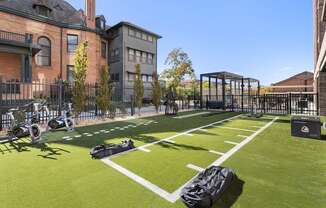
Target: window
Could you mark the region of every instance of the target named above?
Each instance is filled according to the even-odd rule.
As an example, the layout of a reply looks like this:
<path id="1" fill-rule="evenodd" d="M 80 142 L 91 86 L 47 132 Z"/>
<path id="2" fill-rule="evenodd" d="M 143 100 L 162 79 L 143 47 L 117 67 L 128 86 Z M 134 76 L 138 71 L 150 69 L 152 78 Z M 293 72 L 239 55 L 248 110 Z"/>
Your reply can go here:
<path id="1" fill-rule="evenodd" d="M 128 81 L 134 81 L 135 79 L 135 74 L 132 73 L 128 73 Z"/>
<path id="2" fill-rule="evenodd" d="M 102 41 L 101 44 L 101 54 L 103 58 L 106 58 L 107 56 L 107 46 L 106 42 Z"/>
<path id="3" fill-rule="evenodd" d="M 41 49 L 36 56 L 36 64 L 40 66 L 50 66 L 51 64 L 51 41 L 46 37 L 40 37 L 38 40 L 38 45 L 39 45 Z"/>
<path id="4" fill-rule="evenodd" d="M 142 39 L 147 41 L 147 34 L 143 33 L 142 34 Z"/>
<path id="5" fill-rule="evenodd" d="M 129 29 L 129 35 L 131 36 L 135 36 L 135 31 L 131 29 Z"/>
<path id="6" fill-rule="evenodd" d="M 146 52 L 142 52 L 142 63 L 146 63 L 147 59 L 147 53 Z"/>
<path id="7" fill-rule="evenodd" d="M 67 51 L 70 53 L 74 53 L 78 45 L 78 35 L 69 35 L 68 33 L 67 40 Z"/>
<path id="8" fill-rule="evenodd" d="M 142 75 L 142 80 L 143 82 L 147 82 L 147 75 Z"/>
<path id="9" fill-rule="evenodd" d="M 116 73 L 115 76 L 115 81 L 118 82 L 120 81 L 119 77 L 119 73 Z"/>
<path id="10" fill-rule="evenodd" d="M 110 77 L 111 81 L 115 82 L 119 82 L 119 73 L 113 73 L 115 74 L 111 74 Z"/>
<path id="11" fill-rule="evenodd" d="M 141 38 L 141 33 L 138 31 L 136 31 L 136 36 L 137 38 Z"/>
<path id="12" fill-rule="evenodd" d="M 74 78 L 73 80 L 73 76 L 74 66 L 72 65 L 67 65 L 67 81 L 69 82 L 73 82 Z"/>
<path id="13" fill-rule="evenodd" d="M 150 54 L 149 52 L 147 62 L 149 64 L 153 64 L 153 54 Z"/>
<path id="14" fill-rule="evenodd" d="M 128 54 L 128 60 L 130 61 L 134 61 L 135 59 L 135 50 L 131 49 L 129 49 Z"/>
<path id="15" fill-rule="evenodd" d="M 49 17 L 50 10 L 48 10 L 50 9 L 44 6 L 38 5 L 34 8 L 36 8 L 36 11 L 38 15 L 45 17 Z"/>
<path id="16" fill-rule="evenodd" d="M 153 37 L 149 35 L 148 37 L 148 41 L 153 42 Z"/>
<path id="17" fill-rule="evenodd" d="M 101 20 L 100 23 L 101 30 L 102 28 L 104 31 L 105 27 L 105 22 L 106 24 L 105 20 Z"/>
<path id="18" fill-rule="evenodd" d="M 136 51 L 136 62 L 140 62 L 141 58 L 141 52 L 140 51 Z"/>
<path id="19" fill-rule="evenodd" d="M 148 75 L 148 82 L 152 82 L 153 80 L 152 81 L 152 76 L 150 75 Z"/>

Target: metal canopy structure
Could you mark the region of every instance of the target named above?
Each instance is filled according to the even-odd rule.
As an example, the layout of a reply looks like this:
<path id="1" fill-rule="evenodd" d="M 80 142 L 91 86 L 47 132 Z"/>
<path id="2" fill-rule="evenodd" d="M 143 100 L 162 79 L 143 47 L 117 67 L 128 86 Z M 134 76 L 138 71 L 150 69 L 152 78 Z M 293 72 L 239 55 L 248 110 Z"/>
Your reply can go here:
<path id="1" fill-rule="evenodd" d="M 246 77 L 238 74 L 225 71 L 220 72 L 206 73 L 200 75 L 200 105 L 202 109 L 205 101 L 217 102 L 224 109 L 229 108 L 227 107 L 237 108 L 241 107 L 242 109 L 249 106 L 249 98 L 254 95 L 260 95 L 260 81 L 254 78 Z"/>

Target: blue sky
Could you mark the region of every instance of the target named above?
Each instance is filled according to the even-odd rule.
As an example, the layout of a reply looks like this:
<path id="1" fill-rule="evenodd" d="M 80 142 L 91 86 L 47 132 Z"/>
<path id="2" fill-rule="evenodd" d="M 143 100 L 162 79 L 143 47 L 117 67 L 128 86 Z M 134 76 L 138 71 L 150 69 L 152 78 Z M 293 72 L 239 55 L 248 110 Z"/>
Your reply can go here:
<path id="1" fill-rule="evenodd" d="M 174 48 L 182 47 L 192 59 L 197 76 L 201 73 L 225 70 L 257 78 L 261 80 L 263 84 L 267 85 L 306 70 L 313 71 L 312 1 L 308 0 L 238 0 L 234 1 L 226 0 L 204 0 L 200 1 L 194 0 L 166 0 L 162 1 L 152 0 L 97 0 L 97 14 L 104 14 L 110 26 L 121 21 L 129 21 L 146 28 L 163 36 L 163 39 L 159 40 L 158 53 L 158 70 L 161 71 L 165 68 L 164 61 L 169 52 Z M 84 0 L 67 0 L 77 8 L 84 8 Z"/>

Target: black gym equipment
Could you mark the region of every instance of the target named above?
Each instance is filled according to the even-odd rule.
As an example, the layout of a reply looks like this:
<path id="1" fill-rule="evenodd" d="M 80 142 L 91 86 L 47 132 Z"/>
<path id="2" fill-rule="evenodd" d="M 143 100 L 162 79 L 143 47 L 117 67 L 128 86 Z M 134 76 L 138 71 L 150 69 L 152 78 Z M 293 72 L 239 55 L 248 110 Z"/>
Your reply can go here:
<path id="1" fill-rule="evenodd" d="M 132 140 L 124 140 L 126 141 L 122 141 L 122 143 L 117 145 L 118 144 L 106 144 L 95 146 L 95 147 L 91 149 L 90 154 L 91 155 L 93 159 L 99 159 L 110 156 L 126 151 L 130 150 L 135 148 L 134 143 Z"/>
<path id="2" fill-rule="evenodd" d="M 192 182 L 182 189 L 181 194 L 181 199 L 187 207 L 192 208 L 211 208 L 216 201 L 221 198 L 221 197 L 230 186 L 232 182 L 236 175 L 233 170 L 227 168 L 212 166 L 199 174 Z"/>
<path id="3" fill-rule="evenodd" d="M 7 132 L 7 135 L 1 138 L 0 139 L 0 144 L 13 142 L 14 141 L 19 140 L 22 138 L 30 136 L 33 144 L 38 142 L 41 138 L 41 131 L 37 123 L 38 123 L 38 116 L 35 110 L 31 115 L 32 116 L 27 116 L 27 121 L 25 120 L 26 110 L 27 108 L 34 107 L 36 103 L 32 102 L 19 108 L 13 109 L 9 109 L 7 114 L 10 118 L 10 126 Z M 21 119 L 17 119 L 17 117 L 21 117 Z"/>
<path id="4" fill-rule="evenodd" d="M 52 130 L 56 130 L 64 128 L 66 128 L 67 131 L 73 131 L 75 126 L 75 123 L 73 118 L 72 109 L 72 104 L 70 103 L 68 103 L 66 107 L 66 110 L 62 116 L 60 116 L 50 119 L 50 120 L 47 124 L 46 132 L 47 131 Z M 48 115 L 50 115 L 49 110 L 45 105 L 45 108 L 47 112 Z"/>

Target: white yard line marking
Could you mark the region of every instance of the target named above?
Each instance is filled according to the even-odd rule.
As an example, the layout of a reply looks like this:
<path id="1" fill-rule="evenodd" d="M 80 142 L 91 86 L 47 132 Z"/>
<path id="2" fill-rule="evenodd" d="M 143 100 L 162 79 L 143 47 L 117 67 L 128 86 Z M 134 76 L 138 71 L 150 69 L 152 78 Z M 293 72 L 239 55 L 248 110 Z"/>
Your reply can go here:
<path id="1" fill-rule="evenodd" d="M 202 129 L 213 126 L 217 124 L 220 124 L 226 121 L 229 121 L 237 118 L 241 116 L 242 115 L 238 115 L 229 118 L 214 122 L 210 124 L 206 125 L 196 128 L 188 130 L 178 134 L 176 134 L 167 138 L 163 139 L 150 143 L 144 145 L 127 151 L 119 153 L 110 157 L 111 158 L 119 156 L 123 154 L 129 153 L 129 152 L 138 150 L 140 148 L 145 148 L 162 142 L 167 141 L 168 141 L 177 137 L 197 131 L 200 129 Z"/>
<path id="2" fill-rule="evenodd" d="M 83 136 L 82 135 L 76 135 L 75 138 L 79 138 Z"/>
<path id="3" fill-rule="evenodd" d="M 208 132 L 208 130 L 206 129 L 199 129 L 198 131 L 204 132 Z"/>
<path id="4" fill-rule="evenodd" d="M 221 156 L 225 154 L 225 153 L 218 152 L 213 150 L 210 150 L 209 152 L 214 154 L 221 155 Z"/>
<path id="5" fill-rule="evenodd" d="M 263 127 L 256 132 L 254 133 L 246 139 L 244 140 L 236 146 L 234 147 L 222 156 L 212 163 L 209 167 L 214 166 L 219 166 L 228 159 L 234 154 L 238 151 L 244 146 L 250 142 L 257 136 L 272 125 L 279 117 L 275 117 L 273 120 L 268 123 Z M 180 198 L 181 190 L 195 178 L 198 176 L 196 175 L 190 180 L 174 192 L 172 193 L 174 201 L 176 201 Z"/>
<path id="6" fill-rule="evenodd" d="M 107 130 L 100 130 L 100 132 L 105 132 Z"/>
<path id="7" fill-rule="evenodd" d="M 214 127 L 225 129 L 233 130 L 244 131 L 249 132 L 253 132 L 253 133 L 257 131 L 246 129 L 237 128 L 229 127 L 220 126 L 216 126 Z"/>
<path id="8" fill-rule="evenodd" d="M 194 170 L 200 172 L 204 171 L 205 169 L 202 168 L 192 164 L 188 164 L 186 167 Z"/>
<path id="9" fill-rule="evenodd" d="M 188 136 L 192 137 L 193 135 L 194 134 L 190 134 L 188 133 L 183 135 Z"/>
<path id="10" fill-rule="evenodd" d="M 94 135 L 92 134 L 89 134 L 85 136 L 89 137 L 92 137 Z"/>
<path id="11" fill-rule="evenodd" d="M 83 135 L 88 135 L 90 133 L 83 133 Z"/>
<path id="12" fill-rule="evenodd" d="M 172 193 L 170 193 L 143 178 L 111 161 L 109 158 L 102 159 L 102 161 L 109 166 L 115 169 L 126 176 L 148 189 L 155 193 L 164 199 L 174 204 L 180 197 L 181 190 L 194 179 L 197 175 L 195 176 L 178 189 Z M 238 151 L 245 145 L 255 138 L 258 135 L 272 125 L 278 118 L 277 117 L 253 134 L 234 147 L 229 151 L 212 163 L 210 166 L 218 166 L 220 165 Z M 171 139 L 179 136 L 188 133 L 217 124 L 217 123 L 221 123 L 227 120 L 231 120 L 240 116 L 236 116 L 231 118 L 223 120 L 204 126 L 194 129 L 172 136 L 168 138 L 164 139 L 136 148 L 137 149 L 147 147 L 159 143 L 163 141 L 167 141 Z M 130 151 L 126 151 L 125 153 Z"/>
<path id="13" fill-rule="evenodd" d="M 172 117 L 176 119 L 181 119 L 186 118 L 193 117 L 206 114 L 209 114 L 211 112 L 199 112 L 201 113 L 196 113 L 182 116 Z"/>
<path id="14" fill-rule="evenodd" d="M 143 147 L 141 147 L 137 149 L 141 150 L 139 151 L 147 152 L 148 153 L 152 151 Z"/>
<path id="15" fill-rule="evenodd" d="M 62 137 L 62 139 L 69 139 L 71 137 L 69 136 L 66 136 Z"/>
<path id="16" fill-rule="evenodd" d="M 176 142 L 172 140 L 167 140 L 163 142 L 175 144 Z"/>
<path id="17" fill-rule="evenodd" d="M 236 145 L 240 144 L 235 142 L 230 141 L 224 141 L 224 143 L 235 145 Z"/>
<path id="18" fill-rule="evenodd" d="M 102 159 L 102 161 L 106 164 L 110 166 L 121 173 L 126 176 L 143 186 L 160 196 L 170 202 L 173 203 L 175 202 L 173 196 L 171 196 L 171 194 L 145 179 L 135 174 L 121 166 L 113 162 L 109 159 Z"/>
<path id="19" fill-rule="evenodd" d="M 249 136 L 241 135 L 237 135 L 238 137 L 247 138 Z"/>
<path id="20" fill-rule="evenodd" d="M 95 135 L 101 133 L 99 132 L 94 132 Z"/>

